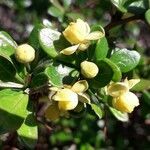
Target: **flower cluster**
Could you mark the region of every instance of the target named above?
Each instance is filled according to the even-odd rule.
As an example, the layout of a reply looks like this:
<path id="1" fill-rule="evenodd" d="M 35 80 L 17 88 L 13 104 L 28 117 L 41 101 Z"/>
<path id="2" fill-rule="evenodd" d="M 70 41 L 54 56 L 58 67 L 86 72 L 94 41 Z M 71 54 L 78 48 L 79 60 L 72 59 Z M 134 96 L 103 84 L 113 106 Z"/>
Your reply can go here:
<path id="1" fill-rule="evenodd" d="M 88 95 L 84 92 L 88 89 L 88 84 L 86 80 L 79 80 L 81 81 L 77 81 L 73 86 L 64 85 L 64 87 L 62 88 L 58 88 L 54 87 L 50 89 L 52 91 L 56 93 L 52 96 L 51 97 L 52 102 L 46 111 L 46 117 L 52 120 L 53 120 L 57 119 L 60 115 L 66 111 L 75 109 L 80 101 L 82 103 L 86 103 L 90 104 L 90 100 Z M 55 110 L 58 113 L 54 113 Z M 51 111 L 52 110 L 54 111 Z"/>

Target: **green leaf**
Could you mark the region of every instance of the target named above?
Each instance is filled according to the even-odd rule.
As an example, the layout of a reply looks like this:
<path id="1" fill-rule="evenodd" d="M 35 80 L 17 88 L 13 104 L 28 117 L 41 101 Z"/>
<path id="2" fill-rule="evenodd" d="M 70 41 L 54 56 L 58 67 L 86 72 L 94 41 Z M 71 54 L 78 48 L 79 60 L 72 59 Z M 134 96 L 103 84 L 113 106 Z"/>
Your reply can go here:
<path id="1" fill-rule="evenodd" d="M 103 60 L 108 63 L 106 64 L 110 64 L 109 65 L 112 69 L 114 73 L 113 76 L 112 80 L 116 82 L 121 80 L 122 76 L 122 74 L 120 68 L 114 63 L 110 60 L 106 58 Z"/>
<path id="2" fill-rule="evenodd" d="M 63 81 L 63 84 L 68 84 L 68 85 L 73 83 L 78 80 L 79 76 L 79 71 L 73 68 L 74 67 L 70 67 L 60 64 L 56 63 L 52 64 L 54 65 L 57 71 L 60 75 Z"/>
<path id="3" fill-rule="evenodd" d="M 101 60 L 105 58 L 106 58 L 107 54 L 109 49 L 107 39 L 104 37 L 99 40 L 98 41 L 96 45 L 94 56 L 94 60 L 97 61 Z"/>
<path id="4" fill-rule="evenodd" d="M 148 9 L 145 13 L 145 18 L 149 25 L 150 25 L 150 9 Z"/>
<path id="5" fill-rule="evenodd" d="M 140 79 L 140 82 L 133 87 L 132 90 L 136 91 L 140 92 L 138 91 L 149 90 L 150 88 L 150 80 L 144 79 Z"/>
<path id="6" fill-rule="evenodd" d="M 131 51 L 126 49 L 116 49 L 116 51 L 114 52 L 110 58 L 110 60 L 116 64 L 120 69 L 121 71 L 125 73 L 125 72 L 129 72 L 130 71 L 137 66 L 140 60 L 140 55 L 139 53 L 135 51 Z"/>
<path id="7" fill-rule="evenodd" d="M 113 75 L 113 71 L 110 65 L 106 62 L 102 60 L 98 62 L 97 65 L 99 68 L 99 72 L 96 77 L 90 80 L 89 81 L 89 82 L 93 88 L 98 88 L 106 86 L 112 79 Z"/>
<path id="8" fill-rule="evenodd" d="M 60 32 L 53 30 L 49 28 L 44 28 L 40 30 L 39 33 L 39 41 L 41 46 L 46 53 L 51 57 L 56 57 L 58 54 L 56 50 L 55 49 L 54 44 L 53 42 L 59 39 L 61 34 L 60 33 Z"/>
<path id="9" fill-rule="evenodd" d="M 26 109 L 28 102 L 28 95 L 21 92 L 19 92 L 14 90 L 6 89 L 5 89 L 0 91 L 0 124 L 0 134 L 2 134 L 13 131 L 17 130 L 21 125 L 23 123 L 24 119 L 26 116 Z"/>
<path id="10" fill-rule="evenodd" d="M 55 67 L 54 66 L 50 66 L 45 69 L 45 73 L 48 77 L 49 78 L 49 82 L 54 86 L 58 86 L 58 87 L 62 86 L 62 79 L 60 75 L 57 71 Z"/>
<path id="11" fill-rule="evenodd" d="M 123 113 L 111 107 L 109 107 L 110 110 L 113 115 L 119 120 L 123 122 L 125 122 L 129 121 L 129 118 L 127 113 Z"/>
<path id="12" fill-rule="evenodd" d="M 12 56 L 10 55 L 14 54 L 15 50 L 17 46 L 17 45 L 13 39 L 11 38 L 9 34 L 3 31 L 0 31 L 0 54 L 3 55 L 1 54 L 8 56 Z"/>
<path id="13" fill-rule="evenodd" d="M 37 142 L 38 136 L 38 129 L 36 119 L 33 113 L 33 107 L 31 112 L 31 110 L 29 111 L 28 109 L 27 114 L 27 116 L 22 125 L 18 130 L 17 132 L 19 136 L 19 137 L 25 146 L 31 148 L 29 149 L 34 149 Z"/>
<path id="14" fill-rule="evenodd" d="M 37 74 L 32 78 L 31 85 L 32 88 L 37 88 L 42 86 L 48 83 L 48 76 L 47 78 L 46 74 L 42 73 L 38 73 L 40 74 Z"/>
<path id="15" fill-rule="evenodd" d="M 4 57 L 2 56 L 0 56 L 0 80 L 5 81 L 13 81 L 16 74 L 16 68 L 15 70 L 14 66 L 11 61 L 10 61 Z"/>
<path id="16" fill-rule="evenodd" d="M 64 14 L 60 11 L 61 10 L 56 7 L 52 6 L 50 8 L 49 6 L 48 12 L 49 14 L 55 17 L 60 17 L 62 20 L 63 15 Z"/>
<path id="17" fill-rule="evenodd" d="M 38 50 L 40 46 L 39 41 L 38 34 L 39 36 L 39 31 L 44 28 L 44 26 L 40 24 L 39 24 L 35 25 L 35 26 L 31 32 L 29 38 L 29 43 L 33 48 L 34 46 L 35 50 Z"/>
<path id="18" fill-rule="evenodd" d="M 90 104 L 92 109 L 99 118 L 100 120 L 103 116 L 103 112 L 101 108 L 99 108 L 101 107 L 95 104 Z"/>
<path id="19" fill-rule="evenodd" d="M 117 8 L 119 10 L 124 13 L 129 12 L 136 14 L 140 14 L 144 13 L 144 11 L 148 8 L 149 4 L 148 6 L 148 1 L 146 0 L 111 0 L 111 1 Z"/>

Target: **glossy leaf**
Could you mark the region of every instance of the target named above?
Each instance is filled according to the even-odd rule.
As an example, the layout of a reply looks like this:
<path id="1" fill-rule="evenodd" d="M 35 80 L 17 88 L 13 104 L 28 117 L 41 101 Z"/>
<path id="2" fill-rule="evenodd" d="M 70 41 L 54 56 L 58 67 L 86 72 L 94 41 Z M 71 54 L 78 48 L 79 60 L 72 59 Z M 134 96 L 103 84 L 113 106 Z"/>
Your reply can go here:
<path id="1" fill-rule="evenodd" d="M 10 56 L 14 53 L 17 46 L 17 45 L 13 39 L 11 38 L 9 34 L 3 31 L 0 31 L 0 54 L 3 55 Z"/>
<path id="2" fill-rule="evenodd" d="M 94 56 L 94 60 L 97 61 L 101 60 L 105 58 L 106 58 L 108 52 L 108 48 L 109 49 L 107 40 L 104 36 L 102 39 L 98 40 L 97 44 L 96 45 Z"/>
<path id="3" fill-rule="evenodd" d="M 92 109 L 99 118 L 100 120 L 102 118 L 103 114 L 103 112 L 101 108 L 99 108 L 101 107 L 95 104 L 90 104 Z"/>
<path id="4" fill-rule="evenodd" d="M 48 77 L 49 78 L 49 82 L 54 86 L 59 86 L 57 87 L 62 86 L 62 79 L 60 75 L 57 71 L 55 67 L 54 66 L 50 66 L 45 69 L 45 73 Z"/>
<path id="5" fill-rule="evenodd" d="M 39 33 L 39 41 L 41 46 L 46 53 L 51 57 L 56 57 L 58 54 L 54 46 L 54 43 L 53 42 L 59 39 L 61 34 L 57 31 L 53 30 L 49 28 L 44 28 L 40 30 Z"/>
<path id="6" fill-rule="evenodd" d="M 148 1 L 146 0 L 111 0 L 111 1 L 118 9 L 119 10 L 124 13 L 129 12 L 136 14 L 140 14 L 144 13 L 144 12 L 148 7 Z"/>
<path id="7" fill-rule="evenodd" d="M 0 124 L 0 134 L 3 134 L 12 131 L 14 131 L 20 127 L 23 122 L 25 117 L 26 117 L 26 109 L 28 102 L 28 95 L 21 92 L 19 92 L 14 90 L 6 89 L 5 89 L 0 91 Z"/>
<path id="8" fill-rule="evenodd" d="M 112 55 L 110 58 L 110 60 L 116 64 L 120 69 L 122 72 L 127 72 L 131 70 L 137 66 L 140 60 L 140 55 L 139 53 L 135 51 L 131 51 L 126 49 L 117 49 Z"/>
<path id="9" fill-rule="evenodd" d="M 123 122 L 125 122 L 129 121 L 129 118 L 127 113 L 123 113 L 111 107 L 109 107 L 110 110 L 113 115 L 119 120 Z"/>

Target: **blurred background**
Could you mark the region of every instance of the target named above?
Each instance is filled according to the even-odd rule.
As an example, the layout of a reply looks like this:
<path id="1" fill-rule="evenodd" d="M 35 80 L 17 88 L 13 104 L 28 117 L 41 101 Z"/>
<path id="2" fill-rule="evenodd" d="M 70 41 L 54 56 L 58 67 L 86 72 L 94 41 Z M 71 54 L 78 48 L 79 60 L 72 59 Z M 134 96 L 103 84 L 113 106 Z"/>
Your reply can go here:
<path id="1" fill-rule="evenodd" d="M 136 49 L 142 56 L 140 63 L 133 71 L 128 73 L 127 76 L 139 77 L 142 78 L 142 85 L 136 88 L 136 92 L 140 100 L 140 106 L 136 108 L 130 116 L 130 122 L 124 123 L 118 121 L 108 112 L 105 113 L 105 117 L 100 120 L 90 111 L 80 118 L 71 118 L 65 119 L 63 118 L 55 122 L 50 123 L 50 127 L 41 126 L 39 130 L 39 137 L 36 149 L 40 149 L 45 150 L 49 149 L 56 150 L 135 150 L 150 150 L 150 91 L 149 93 L 150 85 L 150 27 L 144 20 L 143 16 L 140 13 L 140 19 L 124 23 L 119 22 L 120 17 L 130 17 L 131 14 L 122 15 L 112 4 L 109 0 L 32 0 L 0 0 L 0 30 L 3 30 L 7 32 L 19 43 L 28 42 L 29 35 L 35 25 L 41 23 L 47 26 L 52 26 L 58 28 L 60 32 L 66 27 L 69 22 L 80 18 L 85 20 L 90 24 L 99 24 L 106 28 L 106 37 L 108 40 L 111 47 L 116 46 L 121 48 Z M 1 149 L 14 149 L 12 150 L 22 149 L 18 144 L 13 135 L 5 139 L 0 140 Z M 109 25 L 111 21 L 118 22 L 113 25 Z"/>

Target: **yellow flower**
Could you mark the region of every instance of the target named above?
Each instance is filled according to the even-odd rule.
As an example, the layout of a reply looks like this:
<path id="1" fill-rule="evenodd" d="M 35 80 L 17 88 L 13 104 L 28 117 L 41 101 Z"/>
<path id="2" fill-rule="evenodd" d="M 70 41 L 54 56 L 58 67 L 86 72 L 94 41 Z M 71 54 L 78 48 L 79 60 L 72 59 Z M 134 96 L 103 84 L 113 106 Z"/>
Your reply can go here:
<path id="1" fill-rule="evenodd" d="M 58 102 L 58 105 L 59 109 L 64 111 L 68 110 L 72 110 L 78 105 L 78 101 L 80 101 L 84 103 L 90 103 L 90 99 L 89 98 L 84 92 L 88 89 L 88 85 L 87 81 L 83 80 L 76 82 L 71 88 L 67 87 L 66 87 L 62 89 L 57 89 L 57 91 L 55 87 L 56 94 L 52 97 L 53 100 Z M 51 90 L 53 90 L 52 88 Z"/>
<path id="2" fill-rule="evenodd" d="M 33 49 L 34 48 L 27 44 L 23 44 L 19 46 L 18 46 L 15 52 L 15 56 L 18 62 L 19 61 L 21 63 L 28 63 L 33 61 L 35 57 L 35 50 Z"/>
<path id="3" fill-rule="evenodd" d="M 141 80 L 137 79 L 133 79 L 129 80 L 125 79 L 124 82 L 111 83 L 108 87 L 107 90 L 108 95 L 112 96 L 113 98 L 112 102 L 113 106 L 113 107 L 122 112 L 131 113 L 134 109 L 135 107 L 139 105 L 139 101 L 137 96 L 133 93 L 129 91 L 129 90 Z"/>
<path id="4" fill-rule="evenodd" d="M 61 51 L 60 53 L 62 53 L 66 55 L 70 55 L 74 53 L 77 49 L 82 50 L 84 50 L 88 48 L 90 44 L 90 41 L 93 40 L 97 40 L 103 37 L 104 35 L 104 30 L 103 32 L 97 31 L 91 32 L 90 34 L 90 28 L 87 22 L 82 21 L 84 20 L 79 19 L 78 18 L 76 22 L 71 22 L 68 26 L 63 32 L 64 37 L 70 42 L 73 46 L 67 48 Z"/>
<path id="5" fill-rule="evenodd" d="M 81 68 L 81 72 L 84 77 L 89 78 L 93 78 L 98 74 L 99 70 L 99 69 L 95 63 L 87 61 L 84 61 L 80 64 Z"/>

